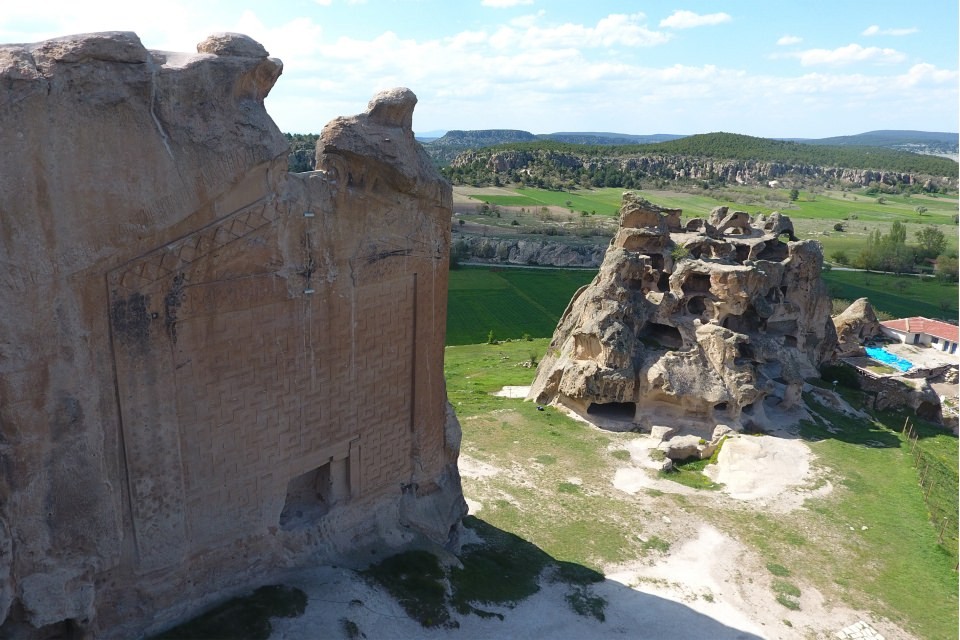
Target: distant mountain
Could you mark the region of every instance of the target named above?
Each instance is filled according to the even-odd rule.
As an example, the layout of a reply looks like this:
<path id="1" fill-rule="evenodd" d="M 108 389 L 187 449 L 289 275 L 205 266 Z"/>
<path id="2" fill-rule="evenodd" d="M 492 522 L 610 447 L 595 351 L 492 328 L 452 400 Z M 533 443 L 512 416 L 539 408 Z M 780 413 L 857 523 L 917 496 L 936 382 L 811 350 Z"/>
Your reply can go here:
<path id="1" fill-rule="evenodd" d="M 554 133 L 537 135 L 537 139 L 545 139 L 574 144 L 614 145 L 631 144 L 643 144 L 663 142 L 685 137 L 684 135 L 670 134 L 662 134 L 640 135 L 600 132 L 558 132 Z"/>
<path id="2" fill-rule="evenodd" d="M 806 144 L 841 146 L 858 146 L 879 147 L 922 154 L 945 156 L 957 160 L 960 149 L 958 142 L 958 133 L 946 132 L 932 132 L 909 130 L 877 130 L 854 135 L 832 137 L 817 139 L 790 139 L 794 141 Z"/>

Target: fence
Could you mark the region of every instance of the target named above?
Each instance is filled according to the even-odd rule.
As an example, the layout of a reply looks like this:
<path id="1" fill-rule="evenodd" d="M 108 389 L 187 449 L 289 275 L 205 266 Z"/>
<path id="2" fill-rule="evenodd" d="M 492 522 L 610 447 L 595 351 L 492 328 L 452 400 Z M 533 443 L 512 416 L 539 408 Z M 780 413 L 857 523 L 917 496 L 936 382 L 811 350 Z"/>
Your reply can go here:
<path id="1" fill-rule="evenodd" d="M 931 520 L 938 532 L 938 544 L 944 544 L 946 540 L 956 547 L 960 537 L 957 502 L 958 490 L 958 477 L 956 469 L 924 450 L 914 426 L 907 417 L 901 433 L 906 437 L 915 469 L 917 470 L 919 482 Z"/>

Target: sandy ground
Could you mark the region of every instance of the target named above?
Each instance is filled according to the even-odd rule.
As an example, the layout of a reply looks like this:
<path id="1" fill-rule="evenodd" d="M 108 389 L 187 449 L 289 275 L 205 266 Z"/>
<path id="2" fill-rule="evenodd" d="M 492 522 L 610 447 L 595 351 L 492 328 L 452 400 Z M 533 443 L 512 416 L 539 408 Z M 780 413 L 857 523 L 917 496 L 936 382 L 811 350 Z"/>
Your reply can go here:
<path id="1" fill-rule="evenodd" d="M 390 596 L 372 587 L 347 569 L 324 567 L 291 574 L 284 583 L 304 589 L 310 599 L 304 616 L 292 619 L 274 619 L 271 640 L 297 640 L 310 637 L 348 638 L 343 621 L 352 621 L 367 640 L 419 638 L 456 639 L 547 638 L 578 640 L 596 638 L 750 640 L 760 638 L 798 640 L 834 638 L 837 631 L 863 620 L 887 639 L 912 637 L 888 621 L 829 602 L 814 587 L 803 585 L 799 611 L 791 611 L 776 603 L 770 574 L 757 554 L 732 537 L 707 524 L 693 510 L 680 507 L 664 510 L 669 501 L 654 502 L 648 491 L 689 495 L 696 490 L 657 477 L 647 451 L 658 443 L 651 437 L 638 437 L 625 444 L 632 456 L 610 479 L 612 489 L 647 499 L 659 517 L 642 525 L 645 533 L 668 531 L 683 542 L 672 546 L 667 553 L 606 569 L 607 579 L 592 590 L 607 600 L 604 622 L 575 614 L 565 602 L 567 587 L 543 582 L 540 592 L 513 608 L 485 607 L 504 614 L 504 621 L 457 614 L 459 629 L 425 629 L 409 618 Z M 716 495 L 717 508 L 738 508 L 780 513 L 801 509 L 806 498 L 828 494 L 833 486 L 817 472 L 812 453 L 804 442 L 794 436 L 793 426 L 804 413 L 781 414 L 774 411 L 769 416 L 778 428 L 774 436 L 730 435 L 708 475 L 725 485 Z M 481 486 L 482 480 L 504 473 L 521 479 L 524 469 L 502 469 L 462 453 L 459 465 L 472 514 L 483 510 L 482 502 L 495 496 L 470 494 L 470 486 Z M 500 392 L 506 397 L 524 397 L 527 387 L 508 387 Z M 840 397 L 827 392 L 829 401 L 842 404 Z M 839 406 L 854 414 L 854 408 Z"/>

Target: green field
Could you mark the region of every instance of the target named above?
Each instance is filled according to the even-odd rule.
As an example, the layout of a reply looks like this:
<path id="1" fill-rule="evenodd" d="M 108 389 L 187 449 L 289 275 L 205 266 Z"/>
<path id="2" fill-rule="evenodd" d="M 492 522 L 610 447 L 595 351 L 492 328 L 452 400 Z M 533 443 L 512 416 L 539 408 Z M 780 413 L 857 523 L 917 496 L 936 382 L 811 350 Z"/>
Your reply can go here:
<path id="1" fill-rule="evenodd" d="M 920 316 L 937 319 L 956 320 L 958 316 L 958 283 L 943 283 L 931 278 L 920 278 L 916 276 L 896 276 L 865 272 L 840 271 L 835 269 L 822 274 L 832 297 L 852 301 L 862 297 L 868 297 L 875 310 L 884 312 L 895 318 Z"/>
<path id="2" fill-rule="evenodd" d="M 576 290 L 592 280 L 597 271 L 587 270 L 464 267 L 450 271 L 447 325 L 447 345 L 476 344 L 486 342 L 492 329 L 496 340 L 517 339 L 526 334 L 534 338 L 551 337 L 560 317 Z M 876 310 L 892 317 L 919 316 L 957 320 L 958 283 L 944 284 L 932 279 L 913 276 L 896 276 L 871 273 L 834 270 L 822 273 L 832 297 L 851 301 L 867 296 Z"/>
<path id="3" fill-rule="evenodd" d="M 486 342 L 491 329 L 496 340 L 521 338 L 525 334 L 531 337 L 550 337 L 575 290 L 592 280 L 597 271 L 589 270 L 490 268 L 485 267 L 463 267 L 450 272 L 448 300 L 447 345 L 474 344 Z"/>

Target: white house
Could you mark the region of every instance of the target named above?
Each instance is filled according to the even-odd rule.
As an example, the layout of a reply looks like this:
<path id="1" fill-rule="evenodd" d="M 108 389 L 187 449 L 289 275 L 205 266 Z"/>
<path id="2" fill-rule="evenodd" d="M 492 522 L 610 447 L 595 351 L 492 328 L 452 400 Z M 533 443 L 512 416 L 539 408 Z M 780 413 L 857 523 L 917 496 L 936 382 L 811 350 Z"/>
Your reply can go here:
<path id="1" fill-rule="evenodd" d="M 960 340 L 960 327 L 942 321 L 929 319 L 922 317 L 911 317 L 907 318 L 885 321 L 881 322 L 882 332 L 887 336 L 906 344 L 924 345 L 949 354 L 955 354 Z"/>

